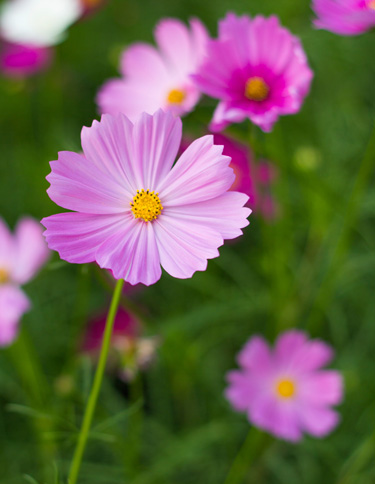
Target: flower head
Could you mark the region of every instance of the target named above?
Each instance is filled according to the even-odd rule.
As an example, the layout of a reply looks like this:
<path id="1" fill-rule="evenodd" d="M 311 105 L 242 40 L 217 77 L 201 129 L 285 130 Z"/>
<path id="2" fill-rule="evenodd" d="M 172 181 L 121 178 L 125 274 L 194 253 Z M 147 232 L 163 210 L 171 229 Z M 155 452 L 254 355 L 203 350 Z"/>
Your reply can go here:
<path id="1" fill-rule="evenodd" d="M 309 67 L 300 41 L 286 29 L 280 26 L 277 17 L 265 18 L 259 15 L 253 19 L 247 16 L 238 17 L 233 14 L 229 14 L 219 25 L 219 38 L 208 43 L 206 58 L 194 78 L 201 91 L 220 100 L 211 123 L 211 130 L 218 131 L 224 129 L 228 124 L 240 122 L 248 118 L 265 131 L 270 131 L 280 115 L 296 113 L 301 107 L 303 101 L 309 90 L 313 73 Z"/>
<path id="2" fill-rule="evenodd" d="M 56 44 L 64 38 L 64 34 L 67 27 L 77 20 L 82 13 L 83 8 L 79 0 L 8 0 L 2 7 L 0 13 L 0 32 L 2 37 L 9 42 L 24 45 L 38 47 L 44 47 Z"/>
<path id="3" fill-rule="evenodd" d="M 0 68 L 3 74 L 9 77 L 26 77 L 35 73 L 47 67 L 52 57 L 52 50 L 49 48 L 7 43 L 2 44 L 0 54 Z"/>
<path id="4" fill-rule="evenodd" d="M 159 108 L 170 111 L 179 116 L 191 111 L 199 99 L 200 94 L 191 77 L 196 71 L 205 54 L 206 45 L 208 40 L 208 34 L 202 23 L 196 19 L 191 20 L 190 29 L 177 19 L 165 19 L 158 24 L 155 31 L 155 36 L 158 48 L 144 43 L 137 43 L 126 49 L 122 56 L 120 69 L 123 79 L 111 79 L 103 85 L 97 96 L 97 102 L 102 113 L 116 114 L 122 112 L 134 122 L 143 111 L 153 115 Z"/>
<path id="5" fill-rule="evenodd" d="M 205 136 L 194 141 L 173 165 L 181 141 L 182 124 L 179 118 L 160 110 L 152 116 L 144 113 L 134 125 L 125 115 L 103 115 L 100 123 L 95 120 L 91 128 L 83 128 L 81 137 L 84 156 L 70 152 L 60 152 L 58 160 L 51 162 L 52 172 L 47 178 L 51 185 L 48 191 L 50 198 L 64 208 L 75 211 L 51 216 L 41 220 L 46 228 L 45 235 L 50 248 L 58 251 L 61 257 L 69 262 L 82 263 L 96 261 L 101 267 L 112 270 L 115 279 L 122 278 L 134 285 L 140 282 L 147 285 L 155 283 L 161 276 L 161 265 L 171 275 L 178 278 L 190 278 L 196 270 L 206 270 L 207 260 L 218 256 L 218 248 L 224 240 L 237 237 L 248 223 L 247 218 L 251 211 L 243 206 L 249 197 L 241 193 L 228 191 L 234 180 L 233 171 L 229 168 L 230 158 L 222 155 L 222 147 L 214 145 L 212 136 Z"/>
<path id="6" fill-rule="evenodd" d="M 315 26 L 341 35 L 357 35 L 375 27 L 375 0 L 312 0 L 312 7 L 318 17 L 314 22 Z"/>
<path id="7" fill-rule="evenodd" d="M 17 226 L 14 235 L 11 234 L 4 221 L 0 218 L 0 346 L 11 343 L 14 339 L 16 335 L 20 318 L 30 308 L 30 303 L 27 297 L 19 286 L 29 282 L 35 275 L 48 258 L 49 252 L 42 235 L 42 229 L 39 223 L 30 218 L 22 218 Z"/>
<path id="8" fill-rule="evenodd" d="M 227 376 L 229 385 L 226 391 L 226 396 L 235 410 L 246 412 L 250 422 L 282 439 L 293 441 L 301 440 L 303 431 L 321 438 L 332 431 L 339 421 L 339 415 L 330 407 L 341 402 L 343 393 L 341 374 L 333 370 L 322 370 L 321 368 L 332 360 L 333 354 L 331 347 L 320 340 L 309 340 L 304 332 L 296 330 L 285 331 L 278 338 L 273 352 L 262 337 L 255 336 L 248 341 L 238 356 L 238 363 L 242 369 L 229 372 Z"/>

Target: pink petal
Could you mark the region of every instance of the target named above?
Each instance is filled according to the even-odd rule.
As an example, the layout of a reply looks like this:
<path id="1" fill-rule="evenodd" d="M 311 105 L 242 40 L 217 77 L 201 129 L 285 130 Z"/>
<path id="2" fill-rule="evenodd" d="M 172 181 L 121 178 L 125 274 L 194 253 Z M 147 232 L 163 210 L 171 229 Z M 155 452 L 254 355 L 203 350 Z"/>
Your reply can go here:
<path id="1" fill-rule="evenodd" d="M 239 123 L 245 120 L 248 114 L 243 110 L 238 109 L 231 107 L 228 103 L 224 102 L 220 102 L 214 112 L 212 121 L 211 122 L 209 128 L 212 132 L 217 132 L 221 131 L 226 128 L 229 124 L 234 123 Z"/>
<path id="2" fill-rule="evenodd" d="M 271 369 L 272 363 L 272 357 L 269 346 L 263 337 L 258 336 L 254 336 L 248 341 L 238 355 L 237 358 L 239 365 L 245 369 L 254 371 L 262 373 L 267 372 Z"/>
<path id="3" fill-rule="evenodd" d="M 328 370 L 316 372 L 300 380 L 298 387 L 298 398 L 310 405 L 335 405 L 341 403 L 343 396 L 343 381 L 342 376 L 338 371 Z"/>
<path id="4" fill-rule="evenodd" d="M 205 136 L 193 142 L 185 151 L 169 173 L 161 183 L 158 188 L 160 198 L 164 207 L 166 207 L 189 204 L 211 199 L 222 194 L 230 188 L 235 178 L 233 171 L 229 166 L 230 158 L 222 155 L 223 146 L 213 145 L 213 136 Z"/>
<path id="5" fill-rule="evenodd" d="M 192 43 L 192 47 L 193 55 L 195 55 L 195 67 L 198 67 L 199 63 L 202 61 L 206 54 L 207 50 L 207 46 L 209 38 L 209 34 L 206 28 L 199 19 L 193 18 L 190 22 L 191 29 Z"/>
<path id="6" fill-rule="evenodd" d="M 219 232 L 224 239 L 232 239 L 242 234 L 241 229 L 249 224 L 247 219 L 251 212 L 250 208 L 244 207 L 248 199 L 248 196 L 237 192 L 227 192 L 222 195 L 209 200 L 187 205 L 172 206 L 168 208 L 168 214 L 185 222 L 189 225 L 190 221 L 203 227 L 208 227 Z"/>
<path id="7" fill-rule="evenodd" d="M 129 200 L 134 196 L 124 178 L 116 180 L 98 167 L 90 160 L 81 155 L 71 152 L 60 152 L 57 160 L 50 163 L 52 171 L 47 177 L 51 185 L 47 191 L 51 199 L 63 208 L 89 213 L 104 214 L 120 213 L 129 208 Z"/>
<path id="8" fill-rule="evenodd" d="M 333 351 L 331 347 L 323 341 L 317 340 L 309 340 L 300 350 L 298 355 L 296 355 L 296 364 L 301 371 L 310 371 L 315 370 L 327 364 L 332 360 L 333 356 Z"/>
<path id="9" fill-rule="evenodd" d="M 30 218 L 23 218 L 17 225 L 15 232 L 15 256 L 14 265 L 12 273 L 12 280 L 22 285 L 32 279 L 49 257 L 49 250 L 42 234 L 43 230 L 41 224 Z"/>
<path id="10" fill-rule="evenodd" d="M 254 393 L 257 388 L 252 385 L 252 380 L 245 374 L 239 371 L 231 371 L 227 373 L 226 378 L 228 382 L 228 386 L 225 391 L 225 395 L 228 400 L 236 411 L 247 411 L 251 402 L 254 397 Z"/>
<path id="11" fill-rule="evenodd" d="M 134 145 L 133 156 L 133 162 L 138 168 L 141 174 L 142 184 L 138 186 L 138 189 L 145 189 L 156 190 L 169 173 L 174 162 L 180 145 L 182 134 L 182 123 L 180 119 L 175 117 L 170 113 L 165 113 L 160 109 L 152 116 L 143 112 L 138 122 L 134 125 L 133 138 Z"/>
<path id="12" fill-rule="evenodd" d="M 7 271 L 5 272 L 10 272 L 13 264 L 14 254 L 14 243 L 12 235 L 9 229 L 4 220 L 0 218 L 0 269 Z"/>
<path id="13" fill-rule="evenodd" d="M 155 283 L 161 276 L 160 260 L 158 250 L 155 239 L 154 227 L 153 223 L 148 223 L 138 220 L 133 219 L 125 229 L 115 234 L 101 245 L 97 252 L 96 257 L 98 262 L 101 267 L 111 269 L 115 278 L 119 279 L 121 278 L 133 285 L 140 283 L 147 285 Z"/>
<path id="14" fill-rule="evenodd" d="M 30 302 L 22 290 L 15 286 L 9 285 L 7 284 L 0 287 L 0 346 L 5 346 L 11 344 L 16 337 L 18 330 L 18 324 L 21 317 L 30 307 Z"/>
<path id="15" fill-rule="evenodd" d="M 47 229 L 44 233 L 49 248 L 58 252 L 61 258 L 73 263 L 84 263 L 96 261 L 96 252 L 100 245 L 110 237 L 118 233 L 126 230 L 133 219 L 132 214 L 100 215 L 77 213 L 62 213 L 42 219 L 42 223 Z"/>
<path id="16" fill-rule="evenodd" d="M 122 55 L 120 69 L 124 77 L 135 79 L 142 83 L 151 84 L 165 84 L 168 82 L 169 76 L 166 65 L 159 52 L 153 47 L 145 43 L 137 43 L 126 49 Z"/>
<path id="17" fill-rule="evenodd" d="M 206 269 L 207 265 L 207 260 L 219 256 L 217 248 L 223 244 L 223 239 L 219 234 L 208 227 L 204 228 L 192 223 L 185 223 L 173 217 L 162 215 L 154 222 L 155 232 L 162 267 L 172 276 L 178 278 L 190 278 L 197 271 L 202 271 Z"/>
<path id="18" fill-rule="evenodd" d="M 335 411 L 329 408 L 318 406 L 305 406 L 300 409 L 300 418 L 301 424 L 305 431 L 317 437 L 324 437 L 329 433 L 338 425 L 340 418 L 339 414 Z"/>
<path id="19" fill-rule="evenodd" d="M 128 195 L 134 196 L 139 185 L 142 180 L 137 166 L 133 160 L 133 125 L 126 116 L 119 114 L 118 116 L 102 115 L 100 123 L 95 120 L 90 128 L 84 127 L 81 133 L 81 141 L 83 150 L 86 158 L 95 165 L 103 173 L 107 175 L 105 179 L 107 184 L 113 189 L 116 185 Z M 118 190 L 115 190 L 117 195 Z"/>
<path id="20" fill-rule="evenodd" d="M 290 330 L 281 334 L 278 338 L 276 342 L 275 349 L 275 358 L 279 363 L 279 365 L 287 365 L 289 366 L 293 363 L 295 355 L 298 354 L 301 348 L 304 348 L 307 341 L 307 336 L 303 331 L 297 330 Z"/>

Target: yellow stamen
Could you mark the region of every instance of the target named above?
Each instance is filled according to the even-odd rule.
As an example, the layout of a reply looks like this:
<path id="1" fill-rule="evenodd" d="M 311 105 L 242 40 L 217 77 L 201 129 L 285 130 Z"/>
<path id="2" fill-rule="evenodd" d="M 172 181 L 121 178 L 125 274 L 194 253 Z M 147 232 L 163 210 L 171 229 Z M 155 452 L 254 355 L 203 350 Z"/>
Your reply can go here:
<path id="1" fill-rule="evenodd" d="M 139 218 L 147 222 L 157 219 L 163 209 L 163 207 L 157 193 L 153 191 L 147 190 L 141 189 L 143 190 L 137 190 L 137 193 L 134 197 L 132 202 L 130 202 L 132 212 L 135 218 Z"/>
<path id="2" fill-rule="evenodd" d="M 278 382 L 276 388 L 277 395 L 282 398 L 289 398 L 293 397 L 296 391 L 295 385 L 294 382 L 288 379 L 283 379 Z"/>
<path id="3" fill-rule="evenodd" d="M 268 96 L 269 92 L 269 88 L 262 78 L 258 77 L 252 77 L 246 82 L 245 91 L 245 96 L 250 100 L 260 102 L 265 100 Z"/>
<path id="4" fill-rule="evenodd" d="M 8 274 L 7 270 L 0 268 L 0 284 L 2 284 L 6 283 L 9 279 L 9 272 Z"/>
<path id="5" fill-rule="evenodd" d="M 167 97 L 167 100 L 169 104 L 180 104 L 184 101 L 186 96 L 184 91 L 177 89 L 172 89 L 169 93 Z"/>

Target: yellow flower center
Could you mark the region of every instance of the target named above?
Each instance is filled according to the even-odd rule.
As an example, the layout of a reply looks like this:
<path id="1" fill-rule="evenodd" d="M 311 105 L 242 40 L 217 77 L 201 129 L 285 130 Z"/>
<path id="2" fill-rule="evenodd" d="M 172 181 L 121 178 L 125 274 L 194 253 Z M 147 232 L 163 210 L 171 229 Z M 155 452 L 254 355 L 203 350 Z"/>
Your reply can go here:
<path id="1" fill-rule="evenodd" d="M 147 222 L 157 219 L 163 209 L 163 207 L 157 193 L 153 191 L 148 190 L 141 189 L 143 190 L 137 190 L 137 193 L 134 197 L 132 202 L 130 202 L 132 212 L 135 218 L 140 218 Z"/>
<path id="2" fill-rule="evenodd" d="M 0 284 L 2 284 L 6 283 L 9 279 L 9 272 L 8 274 L 7 270 L 0 268 Z"/>
<path id="3" fill-rule="evenodd" d="M 373 10 L 375 10 L 375 0 L 370 0 L 369 4 L 369 8 Z"/>
<path id="4" fill-rule="evenodd" d="M 283 379 L 278 382 L 276 387 L 276 391 L 278 396 L 285 399 L 290 398 L 295 394 L 296 390 L 294 382 L 288 379 Z"/>
<path id="5" fill-rule="evenodd" d="M 269 92 L 269 88 L 262 78 L 258 77 L 252 77 L 246 82 L 245 91 L 245 95 L 247 99 L 254 101 L 260 102 L 265 100 L 268 96 Z"/>
<path id="6" fill-rule="evenodd" d="M 167 100 L 169 104 L 180 104 L 184 101 L 186 96 L 184 91 L 177 89 L 172 89 L 169 93 L 167 97 Z"/>

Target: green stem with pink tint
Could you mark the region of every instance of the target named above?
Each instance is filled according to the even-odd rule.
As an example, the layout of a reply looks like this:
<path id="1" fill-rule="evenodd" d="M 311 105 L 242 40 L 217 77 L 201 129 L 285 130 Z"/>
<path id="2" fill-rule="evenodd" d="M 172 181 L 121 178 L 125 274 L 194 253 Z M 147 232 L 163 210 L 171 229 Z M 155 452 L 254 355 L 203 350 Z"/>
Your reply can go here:
<path id="1" fill-rule="evenodd" d="M 87 404 L 82 425 L 70 469 L 68 480 L 68 484 L 76 484 L 85 448 L 89 437 L 89 433 L 101 386 L 106 365 L 111 339 L 114 322 L 119 304 L 124 280 L 119 280 L 116 285 L 112 299 L 106 322 L 98 365 L 95 375 L 93 384 Z"/>

